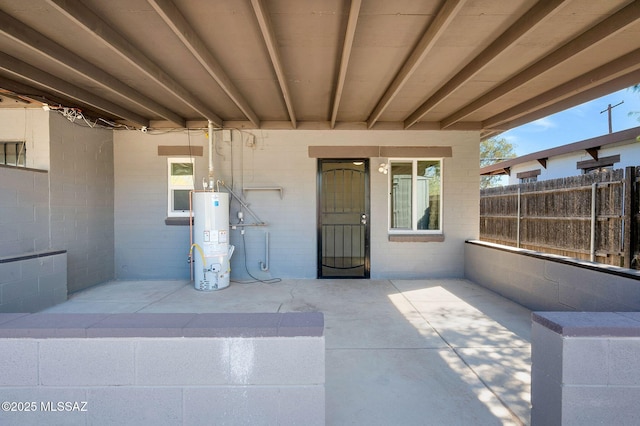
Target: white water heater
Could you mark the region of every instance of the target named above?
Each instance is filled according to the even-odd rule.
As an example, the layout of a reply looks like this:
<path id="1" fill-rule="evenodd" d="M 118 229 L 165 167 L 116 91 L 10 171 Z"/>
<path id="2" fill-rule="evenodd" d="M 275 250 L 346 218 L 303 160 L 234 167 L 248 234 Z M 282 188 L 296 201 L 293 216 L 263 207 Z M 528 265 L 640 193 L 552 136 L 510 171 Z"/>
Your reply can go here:
<path id="1" fill-rule="evenodd" d="M 230 278 L 230 261 L 234 247 L 229 244 L 229 194 L 220 192 L 193 192 L 193 210 L 194 214 L 193 237 L 194 242 L 192 249 L 194 264 L 194 284 L 196 290 L 209 291 L 222 289 L 229 286 Z"/>

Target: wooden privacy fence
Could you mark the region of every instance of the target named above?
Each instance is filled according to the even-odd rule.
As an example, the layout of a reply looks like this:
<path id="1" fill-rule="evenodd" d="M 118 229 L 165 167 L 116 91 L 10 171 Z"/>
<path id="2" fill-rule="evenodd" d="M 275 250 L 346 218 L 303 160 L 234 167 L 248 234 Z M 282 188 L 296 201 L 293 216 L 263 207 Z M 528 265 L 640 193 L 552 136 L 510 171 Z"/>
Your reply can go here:
<path id="1" fill-rule="evenodd" d="M 485 189 L 481 191 L 480 208 L 480 238 L 485 241 L 619 266 L 636 268 L 640 267 L 635 260 L 638 255 L 638 201 L 639 195 L 638 172 L 636 166 L 623 169 L 545 181 Z"/>

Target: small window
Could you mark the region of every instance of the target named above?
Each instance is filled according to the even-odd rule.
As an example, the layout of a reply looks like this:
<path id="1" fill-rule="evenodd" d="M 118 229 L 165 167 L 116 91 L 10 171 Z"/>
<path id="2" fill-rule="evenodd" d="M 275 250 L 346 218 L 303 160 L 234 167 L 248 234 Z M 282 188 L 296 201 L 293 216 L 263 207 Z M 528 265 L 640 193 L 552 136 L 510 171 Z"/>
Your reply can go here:
<path id="1" fill-rule="evenodd" d="M 613 165 L 605 165 L 607 166 L 602 166 L 586 168 L 583 169 L 583 174 L 596 174 L 608 171 L 612 171 L 613 169 Z"/>
<path id="2" fill-rule="evenodd" d="M 22 141 L 17 142 L 0 142 L 0 164 L 13 166 L 20 167 L 26 167 L 26 143 Z"/>
<path id="3" fill-rule="evenodd" d="M 185 217 L 189 215 L 189 194 L 194 188 L 194 159 L 190 158 L 168 158 L 168 217 Z"/>
<path id="4" fill-rule="evenodd" d="M 532 183 L 537 182 L 538 177 L 541 173 L 541 169 L 537 169 L 535 170 L 531 170 L 517 173 L 517 175 L 516 176 L 521 184 Z"/>
<path id="5" fill-rule="evenodd" d="M 389 176 L 390 194 L 390 232 L 401 233 L 441 233 L 442 196 L 441 159 L 412 159 L 402 160 L 389 160 L 390 170 Z"/>

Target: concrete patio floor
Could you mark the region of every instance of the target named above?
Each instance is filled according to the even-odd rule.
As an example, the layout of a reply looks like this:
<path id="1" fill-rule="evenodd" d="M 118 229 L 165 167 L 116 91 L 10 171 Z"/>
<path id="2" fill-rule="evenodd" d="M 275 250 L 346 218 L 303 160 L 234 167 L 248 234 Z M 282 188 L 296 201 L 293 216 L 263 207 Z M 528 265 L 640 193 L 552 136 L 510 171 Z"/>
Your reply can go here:
<path id="1" fill-rule="evenodd" d="M 286 312 L 319 311 L 325 314 L 326 367 L 326 423 L 332 425 L 473 425 L 530 424 L 530 311 L 469 281 L 461 279 L 435 279 L 431 280 L 286 280 L 272 284 L 259 283 L 247 284 L 233 283 L 226 289 L 209 293 L 196 291 L 187 281 L 113 281 L 72 295 L 67 302 L 48 309 L 44 312 L 105 313 L 132 312 Z"/>

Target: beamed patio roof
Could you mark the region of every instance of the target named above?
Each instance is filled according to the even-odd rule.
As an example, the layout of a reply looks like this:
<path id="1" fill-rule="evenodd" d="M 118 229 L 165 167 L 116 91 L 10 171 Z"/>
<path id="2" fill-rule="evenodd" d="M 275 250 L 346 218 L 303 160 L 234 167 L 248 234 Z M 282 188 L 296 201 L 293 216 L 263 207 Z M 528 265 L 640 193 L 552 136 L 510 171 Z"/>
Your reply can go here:
<path id="1" fill-rule="evenodd" d="M 383 1 L 357 0 L 0 0 L 0 70 L 1 106 L 49 105 L 81 108 L 84 115 L 143 128 L 200 126 L 209 119 L 216 127 L 299 129 L 480 129 L 483 138 L 640 82 L 640 1 L 618 0 L 405 0 Z"/>

